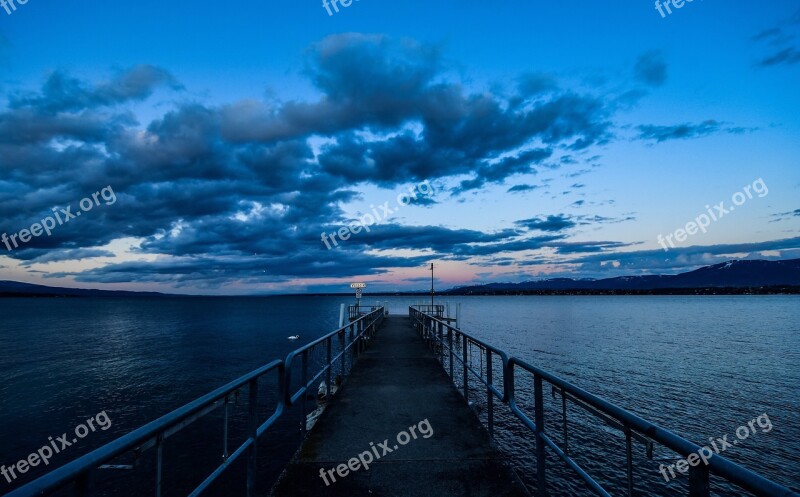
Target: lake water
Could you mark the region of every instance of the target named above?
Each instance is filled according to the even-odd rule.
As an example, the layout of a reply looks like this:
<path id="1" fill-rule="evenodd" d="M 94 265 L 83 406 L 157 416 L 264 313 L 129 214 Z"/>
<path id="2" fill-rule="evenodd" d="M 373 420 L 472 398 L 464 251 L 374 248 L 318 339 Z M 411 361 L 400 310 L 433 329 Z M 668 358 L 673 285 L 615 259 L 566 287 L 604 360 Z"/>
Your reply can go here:
<path id="1" fill-rule="evenodd" d="M 461 302 L 461 329 L 703 446 L 709 438 L 733 437 L 737 427 L 767 413 L 772 430 L 760 430 L 722 455 L 795 490 L 800 489 L 800 299 L 795 296 L 510 296 L 448 298 L 452 313 Z M 107 431 L 97 430 L 53 458 L 51 468 L 65 463 L 180 406 L 336 328 L 342 297 L 272 297 L 268 298 L 138 299 L 0 299 L 0 464 L 11 465 L 103 410 L 113 424 Z M 219 419 L 197 423 L 166 446 L 165 495 L 179 495 L 187 483 L 176 477 L 218 463 L 222 436 Z M 577 426 L 570 439 L 576 457 L 602 481 L 619 486 L 618 472 L 624 471 L 624 453 L 618 452 L 620 437 L 614 431 L 593 425 L 576 413 Z M 658 472 L 659 463 L 674 464 L 676 457 L 663 447 L 656 447 L 655 461 L 645 460 L 643 447 L 635 447 L 637 489 L 649 495 L 685 495 L 686 476 L 667 484 Z M 283 416 L 262 452 L 265 481 L 277 473 L 299 443 L 297 412 Z M 524 479 L 530 463 L 530 443 L 503 406 L 496 406 L 499 445 L 513 457 Z M 138 495 L 152 492 L 152 482 L 146 476 L 153 462 L 143 457 L 140 471 L 109 471 L 100 479 L 110 487 L 124 479 L 123 490 L 107 491 L 108 495 Z M 550 465 L 553 495 L 589 495 L 560 464 Z M 377 297 L 364 302 L 388 301 L 391 313 L 403 313 L 419 298 Z M 0 478 L 0 495 L 41 473 L 41 465 L 11 484 Z M 720 485 L 712 479 L 719 495 L 742 495 Z M 286 336 L 300 334 L 299 342 L 288 341 Z M 265 398 L 265 409 L 278 400 Z M 558 429 L 557 417 L 551 416 L 552 428 Z M 177 447 L 190 447 L 188 456 Z"/>

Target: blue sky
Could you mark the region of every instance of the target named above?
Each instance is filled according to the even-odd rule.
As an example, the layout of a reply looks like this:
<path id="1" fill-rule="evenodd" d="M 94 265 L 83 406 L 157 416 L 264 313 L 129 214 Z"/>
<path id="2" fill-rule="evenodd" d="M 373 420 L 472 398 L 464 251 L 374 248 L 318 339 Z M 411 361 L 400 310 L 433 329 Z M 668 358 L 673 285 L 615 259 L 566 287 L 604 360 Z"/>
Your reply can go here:
<path id="1" fill-rule="evenodd" d="M 662 17 L 651 1 L 592 2 L 358 1 L 331 16 L 319 1 L 267 2 L 143 1 L 127 4 L 82 0 L 60 3 L 30 0 L 8 14 L 0 7 L 0 229 L 8 237 L 0 245 L 0 278 L 62 286 L 225 294 L 346 290 L 349 280 L 367 281 L 373 290 L 423 290 L 428 262 L 437 262 L 441 286 L 566 276 L 590 278 L 685 271 L 733 258 L 794 258 L 800 256 L 800 98 L 800 10 L 796 1 L 755 2 L 695 0 Z M 23 232 L 67 206 L 80 212 L 80 200 L 108 188 L 91 209 L 37 237 Z M 425 188 L 410 205 L 397 205 L 398 194 L 422 184 Z M 722 203 L 727 213 L 699 231 L 695 225 Z M 371 226 L 366 216 L 388 202 L 393 212 Z M 349 225 L 335 245 L 321 238 Z M 369 229 L 351 223 L 360 218 Z"/>

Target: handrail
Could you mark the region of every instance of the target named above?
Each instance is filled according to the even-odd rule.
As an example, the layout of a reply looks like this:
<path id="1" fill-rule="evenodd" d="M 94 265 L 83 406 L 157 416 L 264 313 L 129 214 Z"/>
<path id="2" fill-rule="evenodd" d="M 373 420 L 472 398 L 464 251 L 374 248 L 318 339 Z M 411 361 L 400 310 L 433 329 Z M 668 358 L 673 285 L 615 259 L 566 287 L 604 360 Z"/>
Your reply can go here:
<path id="1" fill-rule="evenodd" d="M 161 447 L 164 439 L 199 418 L 220 407 L 222 400 L 226 404 L 229 395 L 247 385 L 249 389 L 250 405 L 248 421 L 249 435 L 246 441 L 229 456 L 225 460 L 191 495 L 197 495 L 206 488 L 235 460 L 248 449 L 253 448 L 254 441 L 282 415 L 284 406 L 281 401 L 284 375 L 284 361 L 275 360 L 145 425 L 69 463 L 46 474 L 6 495 L 6 497 L 25 497 L 48 494 L 74 482 L 80 487 L 87 487 L 89 474 L 100 466 L 125 453 L 155 445 L 158 450 L 156 495 L 160 495 Z M 265 422 L 257 427 L 255 406 L 258 378 L 274 370 L 278 371 L 279 400 L 273 413 Z M 255 459 L 255 450 L 249 451 L 253 460 L 248 463 L 248 495 L 250 495 L 254 481 Z M 80 493 L 88 493 L 88 487 Z"/>
<path id="2" fill-rule="evenodd" d="M 346 325 L 312 342 L 289 353 L 284 361 L 286 366 L 285 391 L 285 405 L 292 408 L 301 397 L 305 398 L 308 389 L 323 372 L 329 372 L 332 365 L 339 357 L 343 357 L 345 352 L 355 346 L 358 347 L 362 344 L 360 339 L 374 332 L 376 326 L 382 322 L 384 315 L 384 307 L 378 308 Z M 299 355 L 307 354 L 308 351 L 323 343 L 328 346 L 329 356 L 327 363 L 317 375 L 310 380 L 305 380 L 303 386 L 296 392 L 292 394 L 291 390 L 292 368 L 295 358 Z M 349 329 L 351 333 L 351 342 L 343 346 L 339 354 L 335 357 L 330 356 L 332 338 L 342 336 Z M 304 364 L 304 374 L 307 374 L 307 364 Z M 358 329 L 357 333 L 352 336 L 353 329 Z M 330 379 L 327 384 L 330 388 Z"/>
<path id="3" fill-rule="evenodd" d="M 251 497 L 255 490 L 256 460 L 256 442 L 281 416 L 285 410 L 294 406 L 299 396 L 303 396 L 303 429 L 305 433 L 305 393 L 314 381 L 327 371 L 329 387 L 331 365 L 341 358 L 344 364 L 348 350 L 351 355 L 351 364 L 355 359 L 353 354 L 360 352 L 366 347 L 365 339 L 373 337 L 384 317 L 384 307 L 378 307 L 373 311 L 334 331 L 289 353 L 285 360 L 275 360 L 113 441 L 8 493 L 4 497 L 32 497 L 50 494 L 72 483 L 76 484 L 77 495 L 84 496 L 90 493 L 90 476 L 95 470 L 119 456 L 133 451 L 138 453 L 155 446 L 157 450 L 155 496 L 161 497 L 161 481 L 163 444 L 165 439 L 202 417 L 221 407 L 225 407 L 224 452 L 224 461 L 214 469 L 206 479 L 191 492 L 190 497 L 197 497 L 207 490 L 226 469 L 243 454 L 247 454 L 246 496 Z M 291 396 L 291 370 L 295 357 L 305 355 L 310 350 L 323 342 L 328 345 L 327 364 L 311 381 L 306 381 L 299 394 Z M 228 419 L 229 397 L 246 385 L 249 392 L 247 428 L 247 439 L 229 455 L 228 451 Z M 267 420 L 259 425 L 257 420 L 258 390 L 258 379 L 273 371 L 277 372 L 277 401 L 274 410 Z M 351 332 L 351 343 L 342 346 L 341 351 L 334 357 L 331 352 L 332 337 L 340 337 L 344 343 L 344 334 L 348 327 Z M 304 378 L 307 372 L 307 362 L 304 360 Z M 357 328 L 359 333 L 352 333 Z"/>
<path id="4" fill-rule="evenodd" d="M 655 441 L 684 457 L 700 451 L 701 447 L 677 435 L 592 394 L 554 375 L 514 357 L 510 357 L 498 349 L 452 327 L 447 323 L 411 306 L 408 313 L 415 324 L 423 328 L 420 332 L 432 335 L 433 339 L 442 344 L 441 332 L 444 328 L 464 336 L 464 344 L 468 340 L 481 345 L 494 352 L 503 359 L 504 392 L 502 398 L 522 424 L 535 433 L 537 469 L 537 490 L 544 496 L 546 492 L 545 449 L 549 448 L 584 480 L 596 494 L 606 496 L 611 495 L 570 457 L 567 445 L 566 401 L 570 400 L 584 408 L 589 407 L 597 412 L 589 412 L 607 421 L 606 416 L 619 423 L 626 437 L 628 494 L 633 496 L 633 484 L 631 442 L 633 438 Z M 796 493 L 714 453 L 708 460 L 708 466 L 689 466 L 689 496 L 707 497 L 709 493 L 709 471 L 744 489 L 765 497 L 798 497 Z M 564 421 L 564 448 L 560 447 L 545 433 L 543 399 L 543 380 L 561 391 Z M 534 375 L 535 419 L 531 420 L 517 405 L 515 394 L 515 372 L 518 367 Z M 435 336 L 438 327 L 440 338 Z M 452 353 L 450 372 L 452 378 Z"/>
<path id="5" fill-rule="evenodd" d="M 418 312 L 439 317 L 443 316 L 445 308 L 445 306 L 441 304 L 413 304 L 410 308 L 415 308 Z M 428 309 L 426 311 L 422 309 Z"/>
<path id="6" fill-rule="evenodd" d="M 348 317 L 351 321 L 370 313 L 384 306 L 376 305 L 349 305 L 348 308 Z"/>
<path id="7" fill-rule="evenodd" d="M 509 404 L 512 410 L 523 422 L 528 427 L 536 431 L 538 436 L 566 462 L 572 466 L 573 460 L 556 446 L 542 430 L 537 430 L 536 423 L 530 420 L 516 405 L 514 386 L 514 368 L 519 366 L 543 380 L 568 392 L 587 404 L 619 421 L 627 429 L 634 430 L 670 449 L 683 457 L 699 452 L 701 447 L 628 411 L 598 397 L 558 377 L 531 365 L 512 356 L 508 361 L 509 395 Z M 747 490 L 763 496 L 789 496 L 796 495 L 792 491 L 724 458 L 715 453 L 708 461 L 708 466 L 714 473 Z M 703 466 L 690 466 L 690 470 L 707 471 Z"/>
<path id="8" fill-rule="evenodd" d="M 486 387 L 487 405 L 487 422 L 489 434 L 493 436 L 494 430 L 494 419 L 493 396 L 505 403 L 505 373 L 502 379 L 503 391 L 498 390 L 493 381 L 492 353 L 499 356 L 501 360 L 502 371 L 504 372 L 508 357 L 505 352 L 487 343 L 464 332 L 445 321 L 419 310 L 422 306 L 430 308 L 430 305 L 415 305 L 410 307 L 410 315 L 417 325 L 421 325 L 420 332 L 424 340 L 436 342 L 440 348 L 440 360 L 444 365 L 444 349 L 448 351 L 450 376 L 454 378 L 454 361 L 458 361 L 462 367 L 463 392 L 466 400 L 469 401 L 469 373 L 476 377 Z M 467 357 L 467 351 L 470 344 L 474 344 L 485 350 L 486 370 L 486 380 L 479 371 L 475 371 L 469 364 Z M 453 348 L 453 336 L 461 338 L 461 357 Z M 424 319 L 428 319 L 431 324 L 435 323 L 438 330 L 438 334 L 429 330 L 424 323 Z M 446 329 L 449 340 L 443 338 Z"/>

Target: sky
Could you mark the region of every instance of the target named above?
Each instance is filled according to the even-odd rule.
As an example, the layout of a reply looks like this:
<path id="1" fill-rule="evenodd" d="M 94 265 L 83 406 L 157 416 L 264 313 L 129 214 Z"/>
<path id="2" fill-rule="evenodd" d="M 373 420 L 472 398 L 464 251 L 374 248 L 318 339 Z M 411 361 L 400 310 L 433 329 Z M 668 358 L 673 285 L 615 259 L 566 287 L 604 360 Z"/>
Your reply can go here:
<path id="1" fill-rule="evenodd" d="M 795 0 L 616 1 L 406 1 L 354 0 L 349 6 L 316 0 L 265 2 L 44 0 L 4 1 L 0 16 L 0 279 L 56 286 L 221 295 L 348 291 L 350 281 L 367 282 L 368 291 L 424 291 L 429 284 L 428 263 L 436 264 L 437 288 L 560 277 L 587 278 L 678 273 L 733 259 L 800 258 L 800 4 Z"/>

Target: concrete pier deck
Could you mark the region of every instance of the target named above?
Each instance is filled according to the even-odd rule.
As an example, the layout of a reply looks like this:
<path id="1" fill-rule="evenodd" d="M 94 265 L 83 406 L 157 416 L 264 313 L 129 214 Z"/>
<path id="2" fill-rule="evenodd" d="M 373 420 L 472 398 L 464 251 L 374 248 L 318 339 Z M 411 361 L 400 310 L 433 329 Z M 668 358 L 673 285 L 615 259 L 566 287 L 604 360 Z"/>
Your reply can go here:
<path id="1" fill-rule="evenodd" d="M 276 497 L 329 496 L 374 496 L 443 497 L 447 496 L 498 497 L 528 495 L 508 466 L 502 454 L 492 444 L 489 436 L 433 355 L 414 331 L 409 317 L 389 316 L 367 351 L 362 354 L 343 388 L 331 402 L 273 488 L 271 495 Z M 366 461 L 365 451 L 370 451 L 374 460 L 366 471 L 359 463 L 355 471 L 348 469 L 344 478 L 336 470 L 361 454 Z M 401 431 L 410 434 L 413 425 L 417 436 L 402 446 L 396 437 Z M 388 439 L 389 454 L 378 446 Z M 320 474 L 321 468 L 326 471 L 327 486 Z"/>

